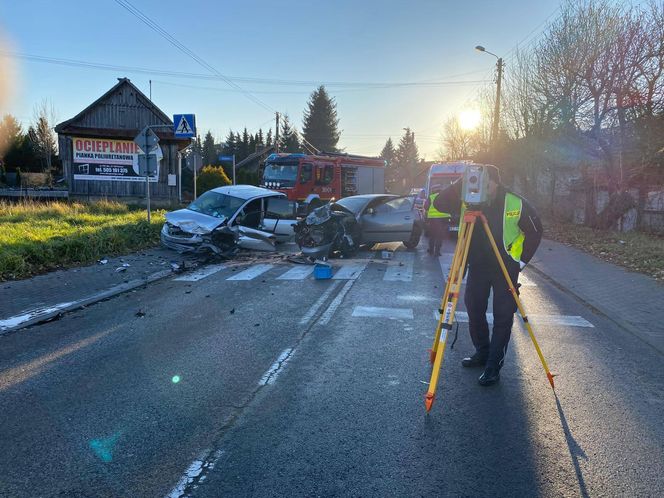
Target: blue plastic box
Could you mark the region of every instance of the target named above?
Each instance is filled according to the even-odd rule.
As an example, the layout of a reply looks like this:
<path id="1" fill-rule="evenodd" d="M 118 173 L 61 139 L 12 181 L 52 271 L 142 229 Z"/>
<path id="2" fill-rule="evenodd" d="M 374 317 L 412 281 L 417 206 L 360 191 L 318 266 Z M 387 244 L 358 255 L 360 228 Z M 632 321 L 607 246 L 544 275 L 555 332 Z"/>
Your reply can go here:
<path id="1" fill-rule="evenodd" d="M 314 267 L 314 278 L 318 280 L 324 279 L 328 279 L 332 278 L 332 266 L 325 264 L 316 264 Z"/>

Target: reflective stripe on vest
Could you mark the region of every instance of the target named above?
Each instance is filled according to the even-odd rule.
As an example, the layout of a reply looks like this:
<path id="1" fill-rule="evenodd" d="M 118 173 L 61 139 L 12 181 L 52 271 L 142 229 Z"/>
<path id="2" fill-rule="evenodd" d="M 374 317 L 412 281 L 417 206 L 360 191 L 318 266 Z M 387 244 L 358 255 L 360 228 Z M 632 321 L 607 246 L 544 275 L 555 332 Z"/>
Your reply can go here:
<path id="1" fill-rule="evenodd" d="M 523 248 L 523 244 L 525 239 L 525 235 L 518 225 L 521 216 L 522 208 L 522 199 L 514 194 L 507 192 L 505 198 L 503 224 L 503 241 L 505 250 L 516 262 L 520 261 Z"/>
<path id="2" fill-rule="evenodd" d="M 438 194 L 431 194 L 429 197 L 429 207 L 427 213 L 427 218 L 431 219 L 434 218 L 450 218 L 450 214 L 438 211 L 434 206 L 434 200 Z"/>

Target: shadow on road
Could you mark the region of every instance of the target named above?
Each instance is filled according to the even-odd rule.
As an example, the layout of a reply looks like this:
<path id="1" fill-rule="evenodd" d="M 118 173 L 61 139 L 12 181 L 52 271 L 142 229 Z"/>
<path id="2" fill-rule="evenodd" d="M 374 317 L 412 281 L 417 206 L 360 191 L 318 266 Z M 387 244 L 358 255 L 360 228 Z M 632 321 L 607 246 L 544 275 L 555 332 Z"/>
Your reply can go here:
<path id="1" fill-rule="evenodd" d="M 578 481 L 581 496 L 585 498 L 589 497 L 582 471 L 578 459 L 587 460 L 587 456 L 583 450 L 575 440 L 572 434 L 559 399 L 556 393 L 554 392 L 555 399 L 559 417 L 564 433 L 566 441 Z"/>

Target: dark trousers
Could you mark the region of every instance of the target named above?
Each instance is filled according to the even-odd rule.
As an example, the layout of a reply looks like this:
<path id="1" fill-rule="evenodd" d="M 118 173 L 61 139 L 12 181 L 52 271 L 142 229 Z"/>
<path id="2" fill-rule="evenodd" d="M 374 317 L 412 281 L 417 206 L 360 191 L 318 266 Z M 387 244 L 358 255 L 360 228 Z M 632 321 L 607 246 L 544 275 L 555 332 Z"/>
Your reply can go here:
<path id="1" fill-rule="evenodd" d="M 444 239 L 448 231 L 449 223 L 448 219 L 444 218 L 431 218 L 427 220 L 427 230 L 429 245 L 429 252 L 433 254 L 439 254 Z"/>
<path id="2" fill-rule="evenodd" d="M 506 280 L 496 262 L 488 269 L 480 267 L 469 267 L 464 300 L 469 318 L 469 328 L 472 341 L 476 349 L 477 353 L 488 358 L 487 365 L 498 369 L 502 367 L 508 344 L 510 339 L 514 316 L 517 309 L 516 301 L 510 292 Z M 490 339 L 489 334 L 489 328 L 486 316 L 489 294 L 493 289 L 493 332 Z M 519 271 L 519 265 L 508 262 L 507 266 L 512 282 L 516 287 Z"/>

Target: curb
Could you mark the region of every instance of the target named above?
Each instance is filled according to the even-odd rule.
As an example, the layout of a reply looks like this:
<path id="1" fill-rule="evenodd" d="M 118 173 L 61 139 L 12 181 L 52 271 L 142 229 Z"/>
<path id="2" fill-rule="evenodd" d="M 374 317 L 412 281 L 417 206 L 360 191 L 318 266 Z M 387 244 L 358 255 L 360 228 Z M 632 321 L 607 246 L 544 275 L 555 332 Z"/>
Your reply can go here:
<path id="1" fill-rule="evenodd" d="M 536 266 L 536 262 L 527 266 L 532 269 L 539 275 L 556 287 L 575 298 L 575 299 L 595 313 L 612 322 L 619 327 L 625 330 L 632 335 L 654 349 L 659 353 L 664 355 L 664 350 L 658 345 L 652 342 L 641 334 L 638 328 L 623 320 L 614 316 L 609 312 L 607 312 L 570 289 L 564 284 L 560 282 Z"/>
<path id="2" fill-rule="evenodd" d="M 42 308 L 23 312 L 20 316 L 31 315 L 29 318 L 13 326 L 5 326 L 1 325 L 2 321 L 0 319 L 0 336 L 34 325 L 52 320 L 66 313 L 77 310 L 82 308 L 149 284 L 167 277 L 174 274 L 173 270 L 170 269 L 157 272 L 141 279 L 136 279 L 115 286 L 88 297 L 68 303 L 57 305 L 46 309 Z"/>

